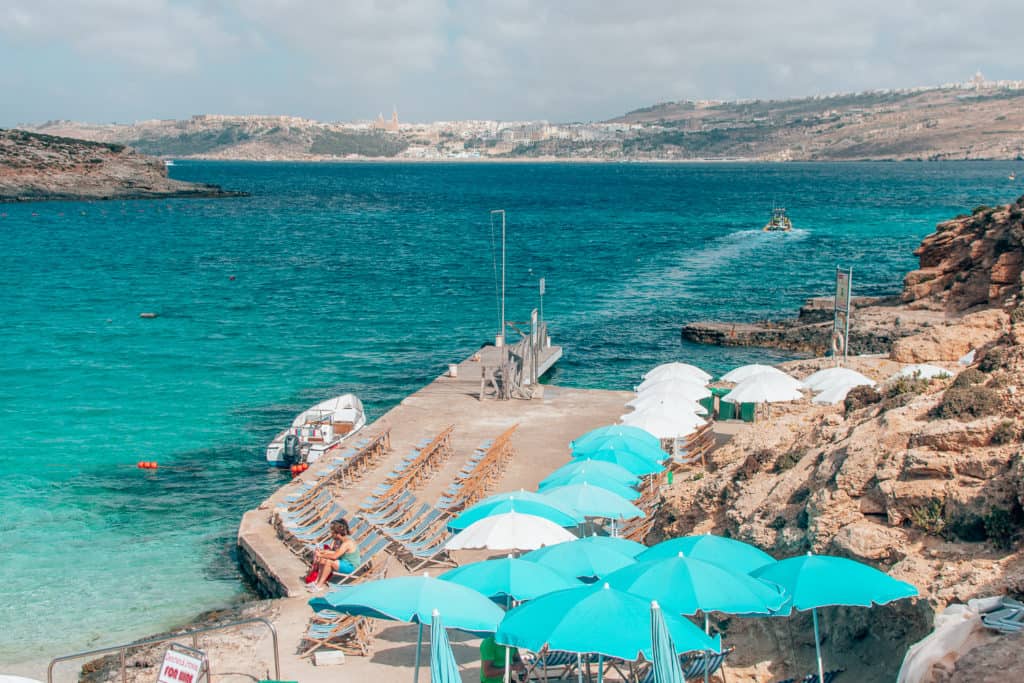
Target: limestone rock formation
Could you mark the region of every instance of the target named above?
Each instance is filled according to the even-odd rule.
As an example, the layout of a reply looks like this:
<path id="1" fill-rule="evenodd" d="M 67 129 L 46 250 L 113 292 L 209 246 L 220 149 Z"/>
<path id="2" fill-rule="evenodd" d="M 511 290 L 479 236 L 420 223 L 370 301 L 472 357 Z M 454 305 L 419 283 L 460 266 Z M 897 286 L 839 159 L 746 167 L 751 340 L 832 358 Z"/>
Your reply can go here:
<path id="1" fill-rule="evenodd" d="M 1024 263 L 1024 196 L 1012 204 L 996 208 L 978 207 L 972 215 L 940 223 L 935 233 L 926 237 L 915 253 L 920 258 L 920 268 L 908 274 L 904 281 L 903 301 L 918 306 L 940 306 L 950 311 L 963 311 L 976 306 L 1011 306 L 1020 296 Z"/>
<path id="2" fill-rule="evenodd" d="M 224 191 L 219 186 L 185 182 L 168 178 L 166 168 L 161 160 L 140 154 L 119 144 L 91 142 L 13 130 L 0 130 L 0 202 L 46 200 L 77 200 L 236 196 L 242 193 Z"/>

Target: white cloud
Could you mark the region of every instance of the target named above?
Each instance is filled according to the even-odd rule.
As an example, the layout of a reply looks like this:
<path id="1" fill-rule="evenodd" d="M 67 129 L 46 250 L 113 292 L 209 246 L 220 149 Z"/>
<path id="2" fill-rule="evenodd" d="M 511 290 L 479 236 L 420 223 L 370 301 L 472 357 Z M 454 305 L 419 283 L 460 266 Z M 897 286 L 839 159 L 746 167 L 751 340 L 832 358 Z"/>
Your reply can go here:
<path id="1" fill-rule="evenodd" d="M 311 57 L 314 63 L 314 76 L 318 82 L 354 81 L 363 83 L 382 80 L 391 83 L 405 75 L 432 70 L 447 49 L 446 32 L 447 8 L 444 0 L 392 0 L 381 2 L 362 0 L 297 0 L 293 2 L 278 0 L 238 0 L 234 10 L 252 24 L 265 41 Z"/>
<path id="2" fill-rule="evenodd" d="M 237 39 L 222 27 L 220 17 L 205 10 L 202 4 L 195 6 L 163 0 L 80 0 L 70 3 L 59 0 L 15 0 L 5 11 L 7 21 L 0 20 L 0 31 L 18 42 L 39 45 L 43 51 L 55 45 L 67 45 L 86 58 L 117 61 L 128 67 L 156 73 L 182 73 L 198 70 L 205 51 L 225 51 L 238 45 Z"/>
<path id="3" fill-rule="evenodd" d="M 12 38 L 24 55 L 38 48 L 41 62 L 57 59 L 53 46 L 69 46 L 82 61 L 62 67 L 65 74 L 88 68 L 101 73 L 130 67 L 141 99 L 157 90 L 166 76 L 174 77 L 188 112 L 231 111 L 249 101 L 262 108 L 330 118 L 365 117 L 396 103 L 404 118 L 546 118 L 552 121 L 602 119 L 665 99 L 783 97 L 831 92 L 932 84 L 966 78 L 979 68 L 994 77 L 1024 77 L 1024 57 L 1012 28 L 1024 21 L 1024 4 L 1013 0 L 977 0 L 969 5 L 949 0 L 841 0 L 715 1 L 647 0 L 643 3 L 579 0 L 143 0 L 7 0 L 0 12 L 0 37 Z M 124 118 L 110 101 L 106 118 Z M 179 115 L 165 110 L 149 110 L 141 116 Z M 67 88 L 79 87 L 71 76 Z"/>

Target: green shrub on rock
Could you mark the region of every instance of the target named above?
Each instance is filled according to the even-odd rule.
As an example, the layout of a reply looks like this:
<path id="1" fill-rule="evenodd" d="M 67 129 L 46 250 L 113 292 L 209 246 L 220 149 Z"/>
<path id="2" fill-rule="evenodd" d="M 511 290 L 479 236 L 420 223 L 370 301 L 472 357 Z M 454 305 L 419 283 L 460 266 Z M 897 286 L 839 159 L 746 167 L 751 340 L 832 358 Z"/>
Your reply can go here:
<path id="1" fill-rule="evenodd" d="M 944 510 L 944 502 L 938 499 L 933 499 L 926 504 L 922 506 L 914 508 L 911 512 L 911 523 L 928 534 L 937 536 L 942 534 L 946 526 L 946 522 Z"/>
<path id="2" fill-rule="evenodd" d="M 1019 323 L 1024 322 L 1024 305 L 1020 305 L 1011 312 L 1010 319 L 1011 323 L 1015 324 Z"/>
<path id="3" fill-rule="evenodd" d="M 997 548 L 1007 550 L 1012 547 L 1015 534 L 1015 525 L 1012 513 L 1004 509 L 993 507 L 988 515 L 983 518 L 986 535 Z"/>
<path id="4" fill-rule="evenodd" d="M 852 388 L 847 394 L 844 400 L 844 408 L 846 415 L 862 407 L 880 402 L 883 398 L 880 392 L 871 386 L 862 385 Z"/>
<path id="5" fill-rule="evenodd" d="M 978 385 L 956 387 L 952 386 L 945 391 L 939 405 L 935 408 L 934 415 L 941 419 L 972 419 L 995 414 L 999 412 L 1001 405 L 1000 397 L 993 389 Z"/>
<path id="6" fill-rule="evenodd" d="M 1015 423 L 1010 420 L 1003 420 L 996 428 L 993 432 L 990 439 L 991 443 L 995 445 L 1002 445 L 1015 441 L 1017 436 L 1017 429 Z"/>
<path id="7" fill-rule="evenodd" d="M 978 369 L 984 372 L 990 373 L 1005 366 L 1007 362 L 1007 355 L 1003 347 L 994 347 L 986 352 L 984 356 L 978 364 Z"/>
<path id="8" fill-rule="evenodd" d="M 977 369 L 971 368 L 959 373 L 953 381 L 951 387 L 962 387 L 985 383 L 988 379 L 988 375 Z"/>

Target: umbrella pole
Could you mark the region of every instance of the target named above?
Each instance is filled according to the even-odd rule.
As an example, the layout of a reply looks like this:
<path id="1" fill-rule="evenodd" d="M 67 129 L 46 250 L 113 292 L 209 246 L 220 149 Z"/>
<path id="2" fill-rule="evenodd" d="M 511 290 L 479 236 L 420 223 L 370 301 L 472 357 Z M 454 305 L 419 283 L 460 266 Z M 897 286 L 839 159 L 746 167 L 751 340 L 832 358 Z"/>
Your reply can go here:
<path id="1" fill-rule="evenodd" d="M 583 683 L 583 677 L 582 660 L 581 655 L 577 652 L 577 661 L 578 683 Z"/>
<path id="2" fill-rule="evenodd" d="M 510 683 L 510 652 L 508 646 L 505 646 L 505 660 L 504 679 L 504 683 Z"/>
<path id="3" fill-rule="evenodd" d="M 603 654 L 599 654 L 598 659 L 598 683 L 603 683 L 604 663 L 603 658 Z"/>
<path id="4" fill-rule="evenodd" d="M 710 651 L 706 651 L 704 655 L 703 667 L 704 671 L 704 682 L 708 683 L 709 679 L 708 665 L 709 659 Z M 709 619 L 708 613 L 704 612 L 705 631 L 706 635 L 710 636 Z"/>
<path id="5" fill-rule="evenodd" d="M 418 633 L 416 650 L 415 654 L 414 683 L 418 683 L 419 671 L 420 667 L 421 651 L 423 632 L 423 625 L 421 621 L 418 626 Z"/>
<path id="6" fill-rule="evenodd" d="M 823 683 L 824 681 L 822 655 L 821 657 L 819 630 L 818 620 L 816 608 L 812 608 L 812 614 L 815 640 L 818 674 L 819 683 Z"/>

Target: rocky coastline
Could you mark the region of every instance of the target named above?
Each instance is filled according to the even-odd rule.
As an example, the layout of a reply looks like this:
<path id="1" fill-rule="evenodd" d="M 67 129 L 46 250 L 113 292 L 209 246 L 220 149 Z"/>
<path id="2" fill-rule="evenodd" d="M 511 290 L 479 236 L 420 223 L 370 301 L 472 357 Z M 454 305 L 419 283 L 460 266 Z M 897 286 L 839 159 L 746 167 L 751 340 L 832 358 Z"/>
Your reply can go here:
<path id="1" fill-rule="evenodd" d="M 121 144 L 93 142 L 15 130 L 0 130 L 0 203 L 62 200 L 67 201 L 183 198 L 212 198 L 246 196 L 244 192 L 227 191 L 216 185 L 185 182 L 168 178 L 165 164 L 159 159 L 141 154 Z"/>
<path id="2" fill-rule="evenodd" d="M 872 609 L 832 608 L 821 613 L 833 665 L 844 667 L 855 680 L 892 680 L 908 647 L 931 631 L 934 616 L 948 605 L 992 595 L 1024 596 L 1024 383 L 1024 308 L 1021 304 L 1024 197 L 1003 207 L 980 207 L 970 214 L 940 224 L 916 251 L 921 267 L 906 276 L 899 302 L 862 302 L 853 318 L 857 326 L 873 310 L 877 357 L 852 357 L 848 365 L 879 381 L 878 389 L 858 389 L 840 406 L 816 406 L 807 401 L 786 405 L 757 429 L 742 432 L 711 454 L 709 469 L 672 488 L 660 513 L 659 536 L 717 532 L 750 542 L 779 557 L 809 552 L 835 554 L 866 562 L 919 586 L 921 597 L 917 602 Z M 738 656 L 729 680 L 762 681 L 781 651 L 788 663 L 802 669 L 812 663 L 813 646 L 799 625 L 763 620 L 736 620 L 723 625 L 737 641 L 756 645 Z M 1006 671 L 1024 671 L 1024 637 L 986 633 L 963 655 L 933 668 L 929 682 L 1005 680 Z M 749 330 L 735 343 L 792 343 L 813 337 L 814 315 L 803 311 L 799 320 L 769 328 L 775 337 Z M 902 363 L 933 362 L 953 369 L 955 378 L 928 380 L 889 380 Z M 829 363 L 824 359 L 792 362 L 785 368 L 799 377 Z M 885 335 L 902 319 L 920 314 L 911 333 L 901 321 L 899 337 L 887 342 Z M 957 362 L 969 351 L 976 352 L 971 366 Z"/>

